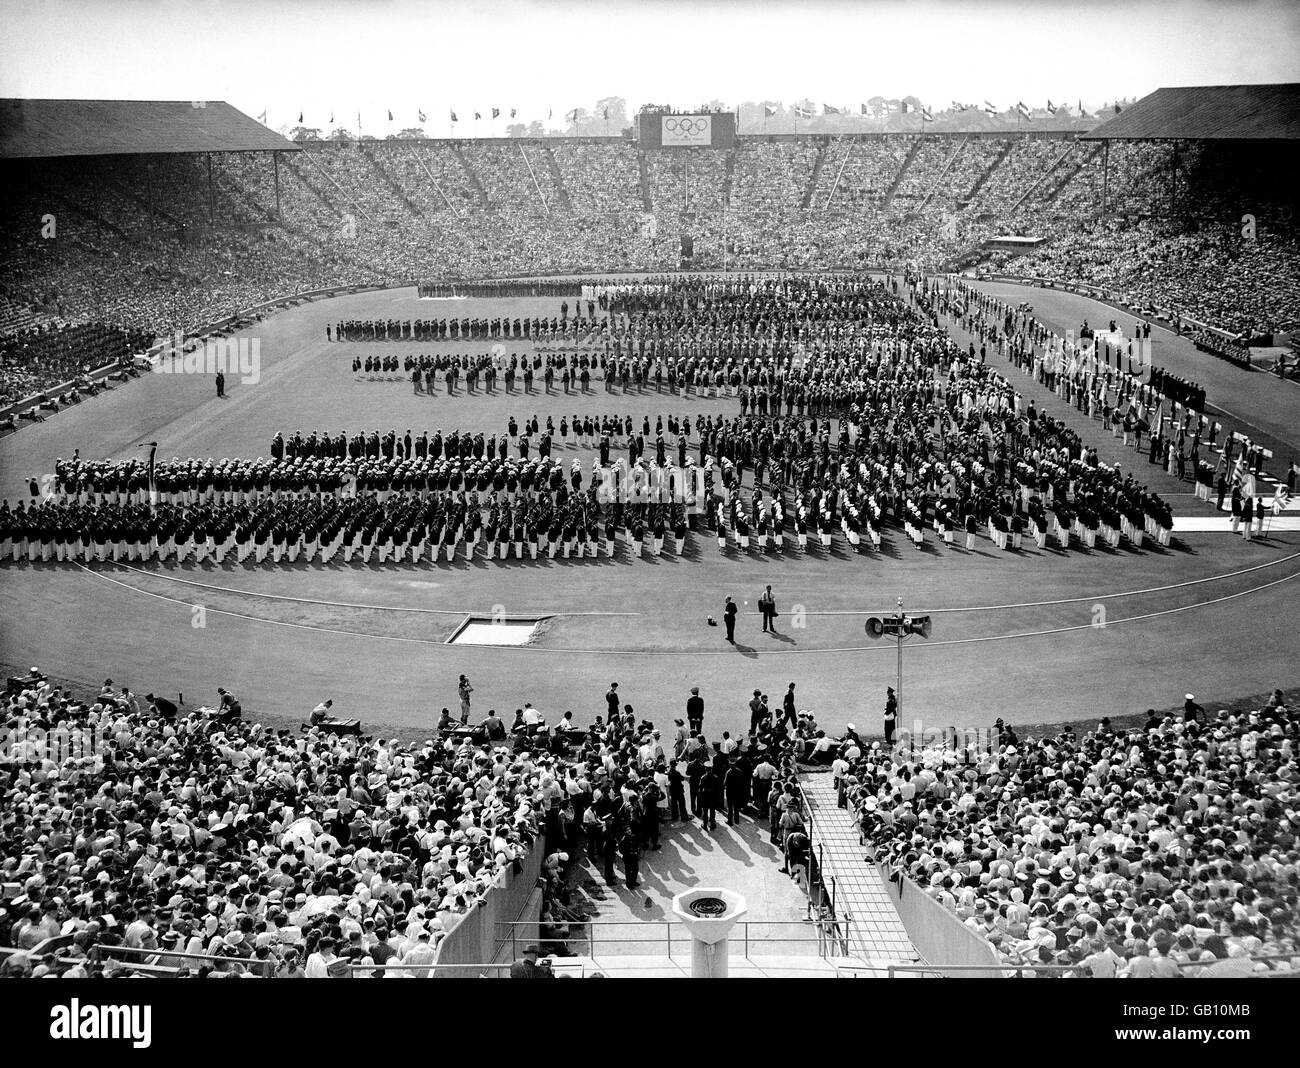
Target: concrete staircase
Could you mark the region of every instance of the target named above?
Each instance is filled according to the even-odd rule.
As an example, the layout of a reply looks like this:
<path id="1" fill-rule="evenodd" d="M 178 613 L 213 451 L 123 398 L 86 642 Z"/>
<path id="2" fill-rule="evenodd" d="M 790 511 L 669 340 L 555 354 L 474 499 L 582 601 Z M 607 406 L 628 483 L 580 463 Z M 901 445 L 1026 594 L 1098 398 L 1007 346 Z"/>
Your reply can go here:
<path id="1" fill-rule="evenodd" d="M 919 958 L 875 864 L 862 841 L 857 824 L 849 810 L 839 808 L 830 773 L 809 773 L 798 778 L 806 804 L 805 816 L 812 845 L 812 855 L 821 870 L 822 881 L 831 891 L 835 919 L 847 926 L 849 954 L 871 961 L 915 962 Z"/>
<path id="2" fill-rule="evenodd" d="M 828 149 L 828 139 L 821 139 L 818 144 L 817 152 L 800 207 L 806 209 L 811 206 L 818 184 L 820 175 L 826 160 Z"/>
<path id="3" fill-rule="evenodd" d="M 407 195 L 405 191 L 385 167 L 375 152 L 363 143 L 361 151 L 373 170 L 379 182 L 388 188 L 398 202 L 402 204 L 408 213 L 415 218 L 421 218 L 423 214 L 419 208 Z"/>
<path id="4" fill-rule="evenodd" d="M 1067 168 L 1062 176 L 1043 197 L 1044 201 L 1053 201 L 1078 174 L 1100 156 L 1103 150 L 1102 145 L 1096 145 L 1074 165 Z"/>
<path id="5" fill-rule="evenodd" d="M 485 210 L 491 207 L 485 188 L 465 156 L 461 145 L 453 143 L 451 147 L 453 153 L 463 169 L 469 184 L 474 191 L 479 207 Z"/>
<path id="6" fill-rule="evenodd" d="M 654 209 L 652 196 L 648 162 L 644 151 L 639 151 L 638 158 L 640 191 L 643 209 L 647 213 L 652 213 Z"/>
<path id="7" fill-rule="evenodd" d="M 881 210 L 887 210 L 891 205 L 894 196 L 906 175 L 921 146 L 921 140 L 917 138 L 912 141 L 910 149 L 882 200 Z"/>
<path id="8" fill-rule="evenodd" d="M 1013 216 L 1030 196 L 1035 191 L 1045 182 L 1049 175 L 1061 165 L 1069 154 L 1073 146 L 1069 146 L 1053 161 L 1052 165 L 1041 173 L 1037 179 L 1033 181 L 1013 206 L 1010 211 L 1006 213 L 1008 217 Z"/>
<path id="9" fill-rule="evenodd" d="M 956 147 L 946 161 L 944 166 L 935 179 L 917 211 L 924 210 L 940 189 L 945 179 L 963 150 L 971 139 L 967 136 L 957 143 Z"/>
<path id="10" fill-rule="evenodd" d="M 550 175 L 555 188 L 560 206 L 567 212 L 571 212 L 573 208 L 571 197 L 565 185 L 557 162 L 554 157 L 551 147 L 547 144 L 543 143 L 541 150 L 544 163 Z"/>
<path id="11" fill-rule="evenodd" d="M 970 190 L 959 199 L 959 203 L 964 206 L 974 201 L 980 191 L 1000 165 L 1002 164 L 1013 149 L 1013 142 L 1007 140 L 997 156 L 978 178 Z"/>
<path id="12" fill-rule="evenodd" d="M 722 193 L 722 201 L 724 209 L 729 208 L 732 192 L 736 159 L 735 155 L 736 151 L 734 147 L 727 151 L 725 159 L 725 172 Z"/>

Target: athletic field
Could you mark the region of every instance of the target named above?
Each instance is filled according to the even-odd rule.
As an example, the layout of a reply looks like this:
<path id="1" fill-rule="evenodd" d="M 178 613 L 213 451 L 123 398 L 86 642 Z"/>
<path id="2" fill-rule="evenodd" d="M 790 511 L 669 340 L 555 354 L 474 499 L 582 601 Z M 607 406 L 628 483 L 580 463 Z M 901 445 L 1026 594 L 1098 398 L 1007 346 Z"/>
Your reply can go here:
<path id="1" fill-rule="evenodd" d="M 923 551 L 890 530 L 879 554 L 842 552 L 775 555 L 722 553 L 708 532 L 692 536 L 684 556 L 603 559 L 488 562 L 481 557 L 418 565 L 119 565 L 0 565 L 0 661 L 11 671 L 34 665 L 74 684 L 114 683 L 210 704 L 220 684 L 239 695 L 246 711 L 275 722 L 298 722 L 324 697 L 377 733 L 419 734 L 454 697 L 458 673 L 472 678 L 475 719 L 492 707 L 509 714 L 529 699 L 551 717 L 571 708 L 581 723 L 602 712 L 611 680 L 639 713 L 668 728 L 694 685 L 702 687 L 710 731 L 745 729 L 749 696 L 758 687 L 778 706 L 789 681 L 826 727 L 878 730 L 885 687 L 896 680 L 896 646 L 865 637 L 864 618 L 895 608 L 933 615 L 933 635 L 905 645 L 902 725 L 959 726 L 1091 719 L 1177 704 L 1188 690 L 1209 707 L 1219 698 L 1300 684 L 1299 616 L 1300 534 L 1274 532 L 1250 545 L 1225 533 L 1177 535 L 1171 549 L 1037 549 L 1005 554 L 981 536 L 973 553 L 929 539 Z M 433 342 L 326 343 L 325 325 L 344 318 L 558 314 L 560 299 L 420 301 L 412 289 L 346 296 L 293 307 L 243 332 L 261 340 L 261 378 L 255 385 L 230 378 L 222 401 L 208 376 L 149 375 L 0 439 L 0 487 L 11 502 L 26 495 L 25 477 L 51 471 L 57 456 L 130 456 L 140 441 L 159 441 L 159 456 L 268 456 L 273 433 L 375 429 L 504 432 L 509 419 L 610 412 L 650 417 L 739 411 L 737 400 L 640 393 L 534 394 L 414 395 L 409 380 L 358 381 L 350 369 L 353 355 L 436 352 Z M 1286 450 L 1300 437 L 1300 395 L 1292 385 L 1222 364 L 1161 330 L 1156 336 L 1156 363 L 1208 385 L 1209 399 Z M 1068 420 L 1099 448 L 1102 462 L 1120 462 L 1172 501 L 1176 514 L 1211 514 L 1191 492 L 993 354 L 990 358 L 1036 405 Z M 541 619 L 535 641 L 520 649 L 446 645 L 467 615 Z M 1070 293 L 1024 290 L 1037 315 L 1060 328 L 1132 318 Z M 707 623 L 729 594 L 743 605 L 734 649 Z M 770 582 L 781 613 L 776 636 L 762 634 L 755 601 Z M 486 352 L 490 341 L 446 344 Z M 505 341 L 506 350 L 524 352 L 527 341 Z"/>

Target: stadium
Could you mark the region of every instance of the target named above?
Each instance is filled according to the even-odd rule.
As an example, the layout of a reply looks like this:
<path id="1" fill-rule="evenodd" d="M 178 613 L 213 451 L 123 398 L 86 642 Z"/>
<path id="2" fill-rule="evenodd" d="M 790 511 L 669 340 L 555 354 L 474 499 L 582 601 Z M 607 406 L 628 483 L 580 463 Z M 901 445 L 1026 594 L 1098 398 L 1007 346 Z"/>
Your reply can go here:
<path id="1" fill-rule="evenodd" d="M 4 266 L 0 287 L 0 662 L 8 679 L 0 776 L 0 970 L 4 975 L 410 977 L 1101 977 L 1286 975 L 1297 967 L 1300 527 L 1300 233 L 1295 212 L 1300 82 L 1153 87 L 1134 101 L 1028 107 L 874 98 L 855 105 L 640 107 L 606 98 L 559 129 L 468 135 L 469 114 L 381 135 L 289 122 L 278 131 L 224 100 L 0 99 Z"/>

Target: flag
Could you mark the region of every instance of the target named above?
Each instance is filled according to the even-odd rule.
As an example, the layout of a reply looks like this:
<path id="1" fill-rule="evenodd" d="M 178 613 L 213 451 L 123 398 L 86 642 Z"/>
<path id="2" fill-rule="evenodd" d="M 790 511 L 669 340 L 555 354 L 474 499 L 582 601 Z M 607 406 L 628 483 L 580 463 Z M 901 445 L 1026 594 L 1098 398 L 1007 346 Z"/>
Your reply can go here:
<path id="1" fill-rule="evenodd" d="M 459 120 L 454 110 L 450 110 L 450 120 L 453 124 Z"/>
<path id="2" fill-rule="evenodd" d="M 1244 463 L 1244 457 L 1239 456 L 1236 471 L 1234 475 L 1234 483 L 1239 484 L 1243 495 L 1253 497 L 1257 495 L 1257 485 L 1255 475 Z"/>
<path id="3" fill-rule="evenodd" d="M 960 113 L 964 112 L 966 110 L 966 106 L 956 101 L 952 101 L 952 109 Z"/>
<path id="4" fill-rule="evenodd" d="M 516 117 L 516 109 L 511 107 L 510 112 L 510 118 L 513 119 Z"/>
<path id="5" fill-rule="evenodd" d="M 498 108 L 494 107 L 491 110 L 491 118 L 494 120 L 499 117 L 500 112 Z"/>
<path id="6" fill-rule="evenodd" d="M 908 103 L 904 100 L 898 101 L 900 113 L 904 114 L 908 114 L 909 107 Z"/>
<path id="7" fill-rule="evenodd" d="M 362 128 L 361 114 L 359 111 L 357 114 L 357 121 L 358 133 Z"/>
<path id="8" fill-rule="evenodd" d="M 1114 114 L 1117 115 L 1121 113 L 1123 109 L 1118 103 L 1114 103 L 1113 108 Z"/>
<path id="9" fill-rule="evenodd" d="M 147 468 L 147 486 L 150 498 L 151 508 L 156 500 L 156 475 L 155 464 L 158 442 L 143 443 L 140 447 L 149 446 L 150 450 Z"/>
<path id="10" fill-rule="evenodd" d="M 604 108 L 603 111 L 603 117 L 604 121 L 609 121 L 609 108 Z"/>
<path id="11" fill-rule="evenodd" d="M 426 121 L 426 117 L 425 113 L 421 110 L 417 110 L 418 120 L 421 124 Z"/>
<path id="12" fill-rule="evenodd" d="M 1030 109 L 1021 101 L 1019 101 L 1016 106 L 1017 111 L 1024 117 L 1029 117 L 1030 113 Z"/>
<path id="13" fill-rule="evenodd" d="M 551 120 L 553 117 L 553 109 L 548 109 L 548 120 Z"/>
<path id="14" fill-rule="evenodd" d="M 869 111 L 867 104 L 863 103 L 860 106 L 860 115 L 864 116 L 868 115 Z"/>
<path id="15" fill-rule="evenodd" d="M 764 105 L 764 118 L 772 117 L 776 115 L 776 108 L 768 105 Z"/>
<path id="16" fill-rule="evenodd" d="M 794 111 L 797 118 L 811 118 L 815 115 L 812 110 L 796 105 Z"/>
<path id="17" fill-rule="evenodd" d="M 984 111 L 990 116 L 998 114 L 996 107 L 991 103 L 986 100 L 984 103 Z"/>
<path id="18" fill-rule="evenodd" d="M 1058 109 L 1054 106 L 1050 98 L 1047 101 L 1047 111 L 1051 114 L 1055 115 Z"/>
<path id="19" fill-rule="evenodd" d="M 258 117 L 258 121 L 265 125 L 267 122 L 267 112 L 264 110 Z"/>
<path id="20" fill-rule="evenodd" d="M 333 125 L 334 121 L 334 114 L 331 110 L 329 121 L 329 125 Z"/>
<path id="21" fill-rule="evenodd" d="M 1277 485 L 1272 503 L 1272 510 L 1274 515 L 1278 515 L 1287 508 L 1290 502 L 1290 492 L 1285 485 Z"/>
<path id="22" fill-rule="evenodd" d="M 575 108 L 570 112 L 566 114 L 566 120 L 574 122 L 576 125 L 579 109 Z"/>
<path id="23" fill-rule="evenodd" d="M 823 103 L 823 115 L 838 115 L 841 113 L 839 108 L 833 107 Z"/>
<path id="24" fill-rule="evenodd" d="M 304 113 L 300 111 L 300 113 L 298 121 L 300 124 L 304 121 Z"/>
<path id="25" fill-rule="evenodd" d="M 481 120 L 481 113 L 474 111 L 474 117 L 475 121 Z"/>
<path id="26" fill-rule="evenodd" d="M 927 107 L 922 106 L 921 111 L 921 115 L 923 122 L 933 122 L 933 115 Z"/>
<path id="27" fill-rule="evenodd" d="M 393 114 L 390 108 L 387 112 L 387 118 L 389 122 L 393 122 Z"/>

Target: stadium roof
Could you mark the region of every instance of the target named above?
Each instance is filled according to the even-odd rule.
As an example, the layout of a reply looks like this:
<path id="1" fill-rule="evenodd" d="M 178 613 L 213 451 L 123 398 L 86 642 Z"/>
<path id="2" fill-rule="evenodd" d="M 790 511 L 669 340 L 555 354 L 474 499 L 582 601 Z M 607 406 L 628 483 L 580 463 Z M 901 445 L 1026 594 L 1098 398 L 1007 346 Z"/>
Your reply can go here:
<path id="1" fill-rule="evenodd" d="M 298 150 L 298 146 L 224 102 L 19 99 L 0 99 L 0 158 L 32 158 L 135 154 L 165 154 L 212 152 Z"/>
<path id="2" fill-rule="evenodd" d="M 1234 140 L 1294 140 L 1300 137 L 1300 83 L 1160 88 L 1080 137 L 1084 139 L 1211 139 Z"/>

